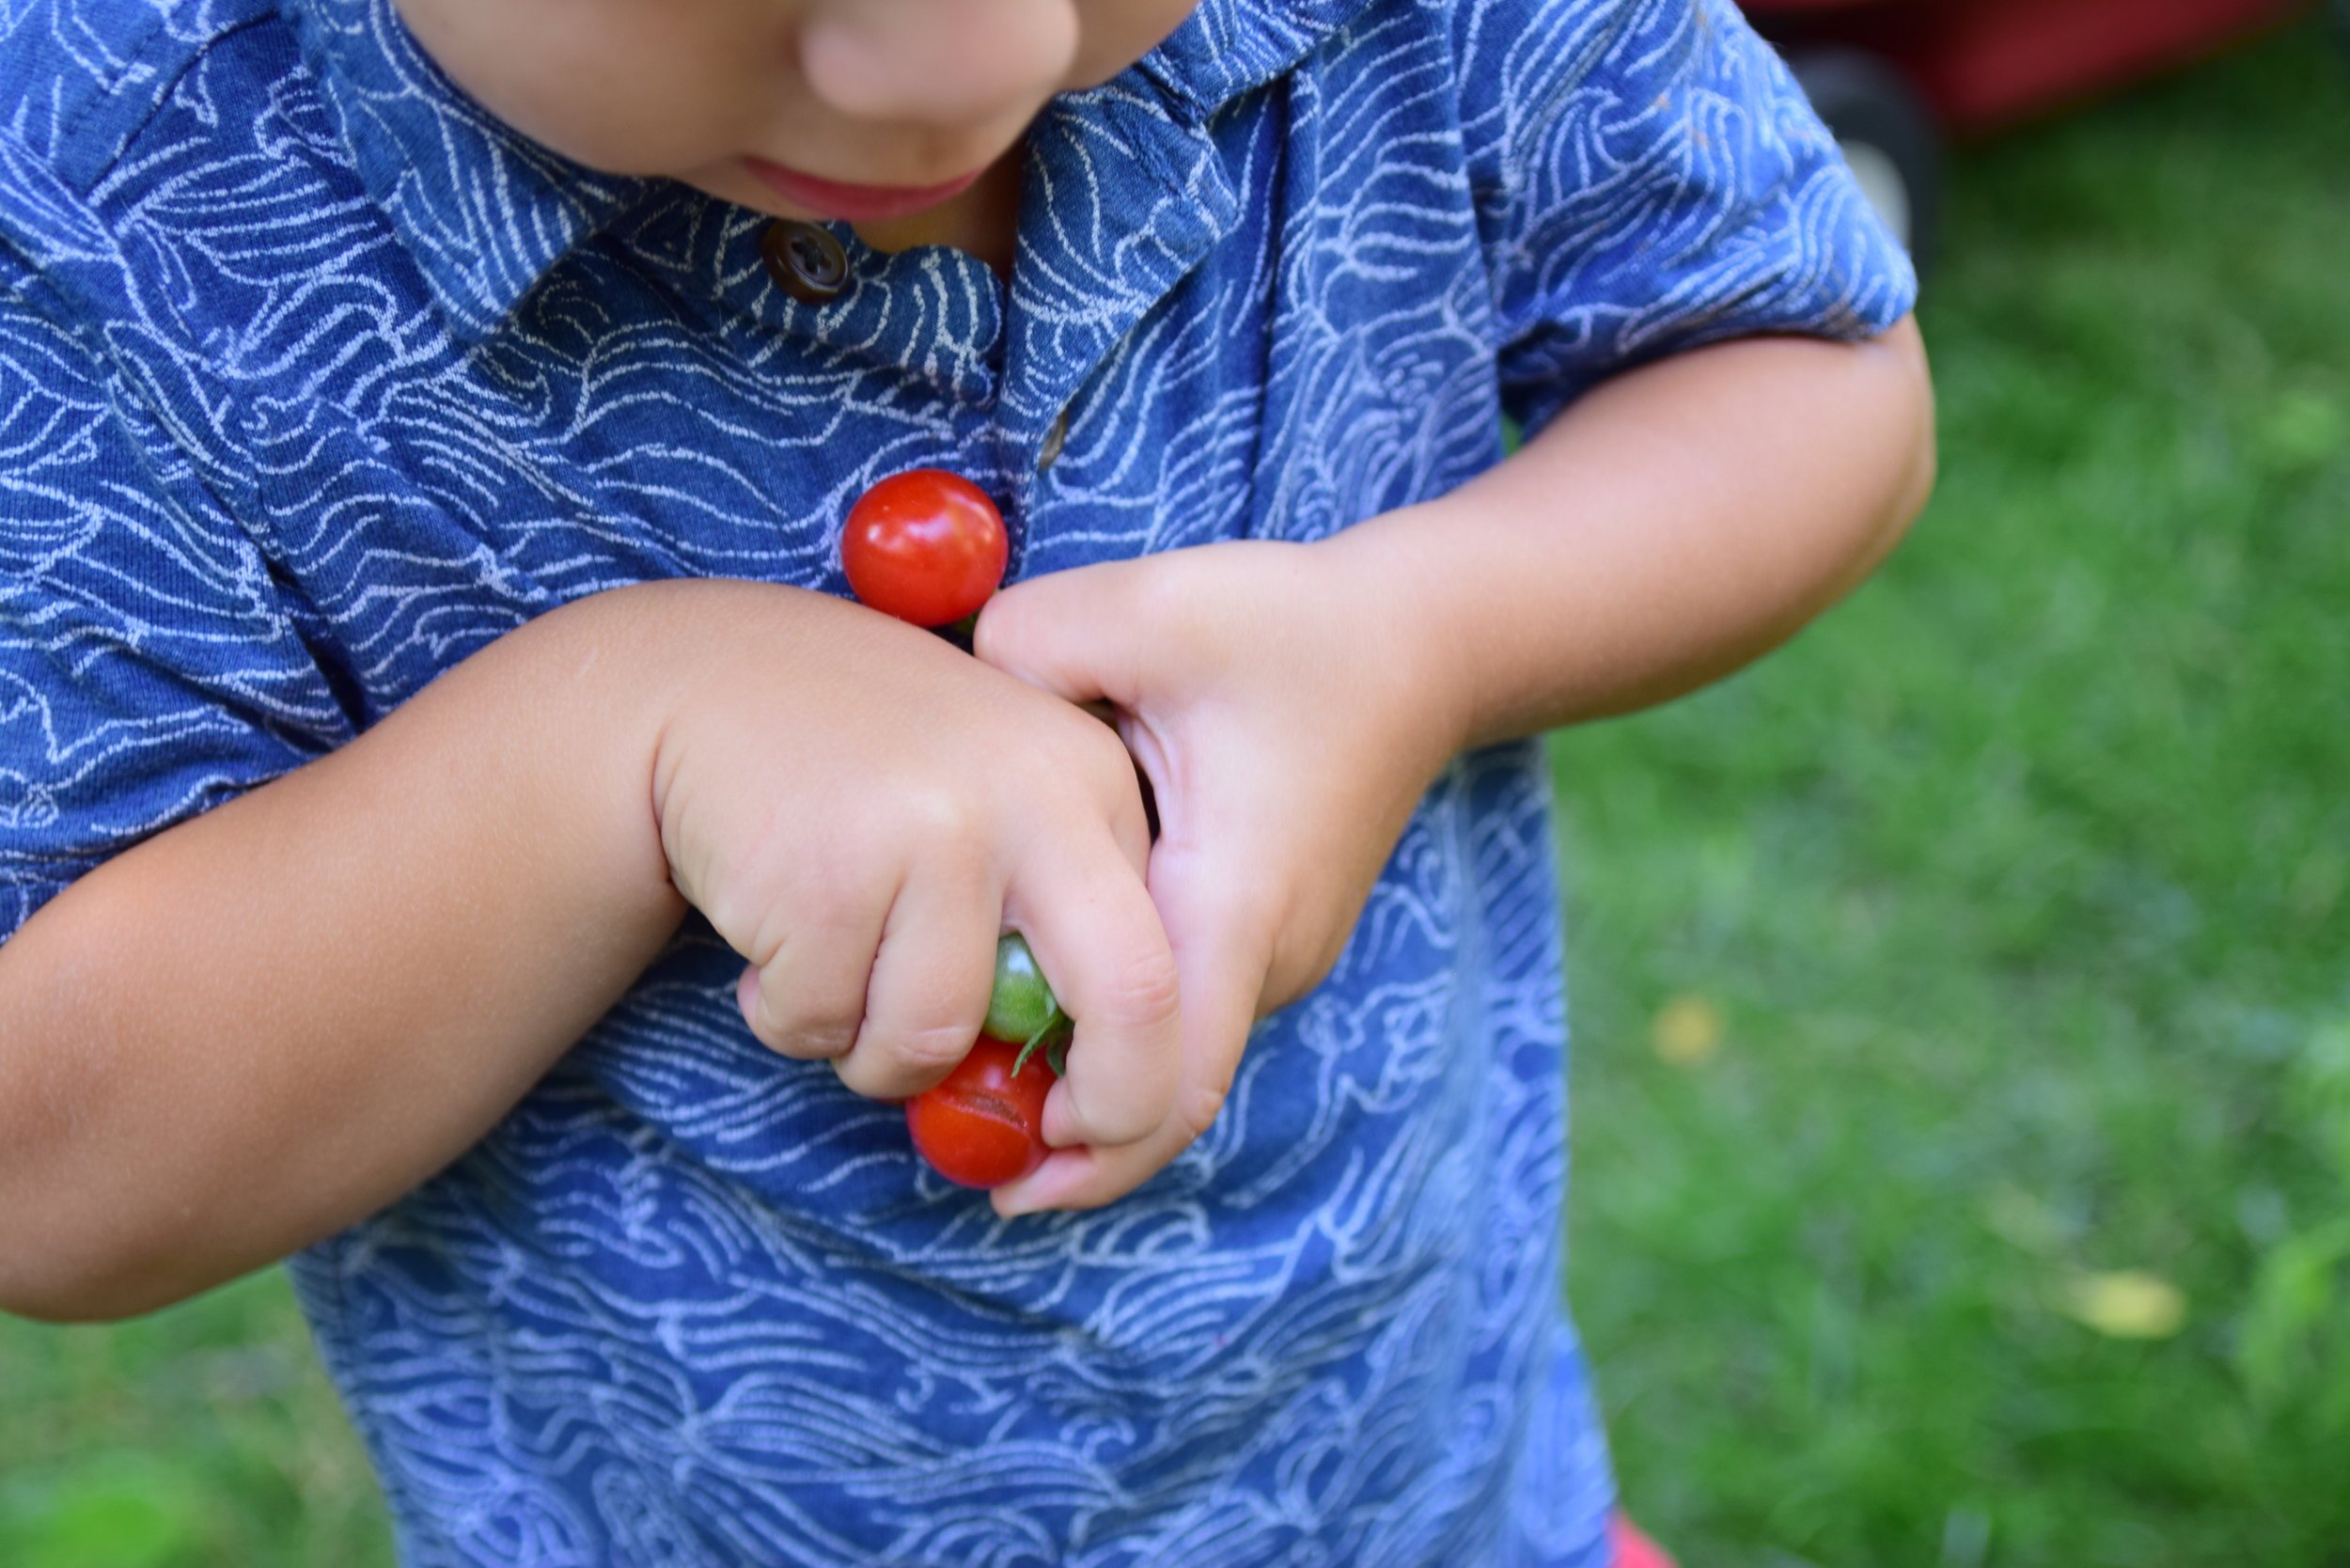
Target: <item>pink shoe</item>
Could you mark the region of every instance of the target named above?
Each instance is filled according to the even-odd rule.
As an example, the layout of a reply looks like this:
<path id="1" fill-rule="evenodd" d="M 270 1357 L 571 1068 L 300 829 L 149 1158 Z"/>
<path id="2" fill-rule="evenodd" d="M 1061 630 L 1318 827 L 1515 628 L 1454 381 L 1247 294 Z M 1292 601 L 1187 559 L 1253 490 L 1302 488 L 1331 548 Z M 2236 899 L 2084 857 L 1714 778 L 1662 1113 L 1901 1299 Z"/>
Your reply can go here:
<path id="1" fill-rule="evenodd" d="M 1676 1568 L 1673 1560 L 1631 1523 L 1626 1515 L 1620 1512 L 1610 1515 L 1609 1536 L 1613 1553 L 1613 1568 Z"/>

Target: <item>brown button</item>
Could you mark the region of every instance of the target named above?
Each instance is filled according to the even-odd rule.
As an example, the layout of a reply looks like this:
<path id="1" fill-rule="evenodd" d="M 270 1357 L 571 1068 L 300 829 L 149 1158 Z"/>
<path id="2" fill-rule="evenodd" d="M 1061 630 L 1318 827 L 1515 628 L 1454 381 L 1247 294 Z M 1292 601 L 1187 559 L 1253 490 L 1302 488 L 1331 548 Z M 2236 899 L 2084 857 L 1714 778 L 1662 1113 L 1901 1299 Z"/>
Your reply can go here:
<path id="1" fill-rule="evenodd" d="M 762 259 L 775 285 L 803 304 L 817 306 L 828 303 L 840 294 L 848 280 L 848 259 L 838 241 L 825 228 L 810 223 L 781 219 L 769 223 L 761 242 Z"/>
<path id="2" fill-rule="evenodd" d="M 1058 460 L 1066 442 L 1069 427 L 1069 412 L 1064 408 L 1054 421 L 1042 442 L 1037 464 L 1039 472 L 1049 470 Z"/>

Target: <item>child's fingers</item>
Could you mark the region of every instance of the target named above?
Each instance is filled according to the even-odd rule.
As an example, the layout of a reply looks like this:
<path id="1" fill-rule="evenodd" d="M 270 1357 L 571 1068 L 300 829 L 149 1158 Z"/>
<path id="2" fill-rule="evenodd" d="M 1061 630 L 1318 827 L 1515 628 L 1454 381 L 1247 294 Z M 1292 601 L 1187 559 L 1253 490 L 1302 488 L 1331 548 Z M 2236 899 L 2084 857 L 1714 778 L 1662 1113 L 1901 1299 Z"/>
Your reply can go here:
<path id="1" fill-rule="evenodd" d="M 1099 1207 L 1134 1189 L 1173 1157 L 1154 1158 L 1143 1144 L 1134 1144 L 1111 1152 L 1086 1146 L 1056 1149 L 1039 1168 L 1027 1175 L 993 1190 L 990 1198 L 998 1215 L 1008 1218 L 1043 1211 Z"/>
<path id="2" fill-rule="evenodd" d="M 1171 1108 L 1181 1067 L 1182 1043 L 1175 963 L 1156 910 L 1120 845 L 1098 833 L 1058 847 L 1064 852 L 1016 879 L 1007 897 L 1006 920 L 1022 931 L 1075 1031 L 1066 1056 L 1068 1072 L 1047 1101 L 1046 1123 L 1059 1140 L 1108 1147 L 1134 1142 L 1162 1124 Z"/>
<path id="3" fill-rule="evenodd" d="M 1001 896 L 983 869 L 951 873 L 934 867 L 901 889 L 887 917 L 866 993 L 863 1023 L 851 1048 L 835 1068 L 848 1088 L 872 1098 L 904 1098 L 938 1083 L 967 1053 L 987 1015 L 1001 916 Z"/>
<path id="4" fill-rule="evenodd" d="M 973 636 L 975 656 L 1029 684 L 1080 705 L 1104 699 L 1116 705 L 1131 705 L 1136 698 L 1136 673 L 1131 665 L 1137 632 L 1132 623 L 1133 562 L 1107 562 L 1036 577 L 1003 589 L 982 609 Z"/>
<path id="5" fill-rule="evenodd" d="M 851 917 L 832 923 L 800 925 L 789 932 L 780 947 L 755 972 L 758 979 L 738 984 L 738 998 L 755 1038 L 779 1054 L 797 1059 L 826 1059 L 840 1057 L 852 1047 L 864 1011 L 868 979 L 885 912 L 878 909 L 870 917 Z"/>
<path id="6" fill-rule="evenodd" d="M 1125 1146 L 1058 1150 L 1037 1172 L 995 1191 L 995 1209 L 1006 1216 L 1043 1209 L 1084 1209 L 1106 1204 L 1141 1185 L 1194 1143 L 1219 1115 L 1245 1051 L 1263 978 L 1263 964 L 1235 924 L 1211 924 L 1196 932 L 1183 927 L 1175 950 L 1182 985 L 1182 1072 L 1166 1119 L 1148 1136 Z M 1048 1141 L 1060 1141 L 1056 1105 L 1047 1101 L 1045 1132 Z"/>

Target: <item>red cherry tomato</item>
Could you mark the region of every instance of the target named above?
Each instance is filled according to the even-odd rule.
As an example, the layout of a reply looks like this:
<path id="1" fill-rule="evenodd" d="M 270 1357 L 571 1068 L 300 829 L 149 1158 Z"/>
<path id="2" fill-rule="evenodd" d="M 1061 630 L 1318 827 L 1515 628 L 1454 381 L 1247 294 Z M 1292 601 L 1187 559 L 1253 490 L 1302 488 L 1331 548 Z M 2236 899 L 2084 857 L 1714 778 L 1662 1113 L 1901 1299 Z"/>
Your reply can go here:
<path id="1" fill-rule="evenodd" d="M 907 1121 L 916 1147 L 944 1177 L 964 1185 L 986 1189 L 1015 1180 L 1041 1166 L 1049 1151 L 1042 1137 L 1044 1100 L 1056 1077 L 1040 1052 L 1014 1077 L 1012 1070 L 1022 1047 L 983 1036 L 947 1079 L 906 1102 Z"/>
<path id="2" fill-rule="evenodd" d="M 842 559 L 852 589 L 862 604 L 921 627 L 944 626 L 976 613 L 999 586 L 1008 561 L 1008 536 L 998 509 L 978 486 L 957 475 L 935 469 L 914 469 L 887 478 L 868 490 L 850 510 L 842 539 Z"/>

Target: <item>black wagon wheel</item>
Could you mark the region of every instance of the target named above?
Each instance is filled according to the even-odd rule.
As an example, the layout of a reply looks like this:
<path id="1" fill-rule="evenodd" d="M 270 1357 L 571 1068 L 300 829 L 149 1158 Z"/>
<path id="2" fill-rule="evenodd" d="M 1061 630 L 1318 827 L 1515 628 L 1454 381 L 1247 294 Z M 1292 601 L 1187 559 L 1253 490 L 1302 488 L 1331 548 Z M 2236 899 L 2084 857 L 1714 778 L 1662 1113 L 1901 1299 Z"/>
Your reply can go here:
<path id="1" fill-rule="evenodd" d="M 1930 266 L 1938 231 L 1943 192 L 1943 149 L 1937 126 L 1917 93 L 1888 63 L 1867 51 L 1809 47 L 1792 53 L 1789 64 L 1820 117 L 1836 138 L 1861 188 L 1888 228 L 1907 249 L 1921 273 Z"/>

